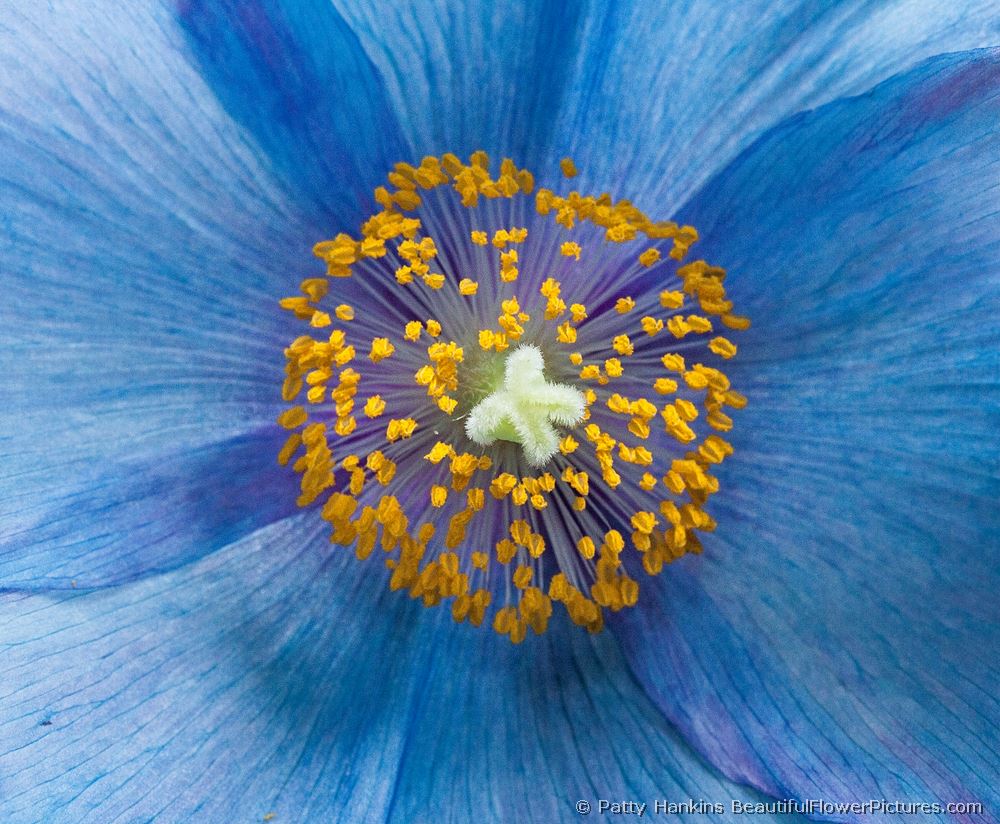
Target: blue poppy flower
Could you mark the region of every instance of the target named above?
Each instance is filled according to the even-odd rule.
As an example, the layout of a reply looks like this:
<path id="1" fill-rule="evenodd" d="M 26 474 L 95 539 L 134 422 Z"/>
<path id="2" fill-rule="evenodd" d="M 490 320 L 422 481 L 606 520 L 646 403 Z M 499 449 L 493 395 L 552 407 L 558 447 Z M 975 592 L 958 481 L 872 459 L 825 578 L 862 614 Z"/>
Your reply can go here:
<path id="1" fill-rule="evenodd" d="M 913 820 L 996 821 L 1000 814 L 997 706 L 1000 386 L 997 191 L 1000 54 L 995 4 L 692 4 L 477 4 L 470 6 L 188 1 L 94 8 L 17 2 L 3 11 L 0 122 L 3 371 L 0 593 L 0 808 L 10 822 L 172 820 L 571 820 L 580 801 L 691 802 L 711 820 L 736 819 L 730 800 L 773 805 L 776 799 L 971 804 L 907 816 Z M 700 555 L 688 555 L 642 584 L 635 608 L 608 613 L 605 632 L 589 635 L 555 612 L 546 632 L 517 645 L 389 589 L 390 570 L 329 543 L 330 525 L 296 503 L 296 477 L 274 460 L 282 447 L 281 351 L 302 330 L 276 302 L 317 269 L 309 250 L 378 211 L 372 192 L 397 161 L 482 149 L 558 181 L 560 157 L 576 159 L 580 190 L 607 191 L 699 231 L 697 256 L 728 270 L 727 298 L 752 319 L 725 374 L 749 400 L 727 437 L 733 445 L 708 508 L 719 525 Z M 819 806 L 806 817 L 849 821 L 876 814 Z M 658 274 L 629 282 L 636 299 L 659 292 Z M 355 314 L 392 309 L 353 300 Z"/>

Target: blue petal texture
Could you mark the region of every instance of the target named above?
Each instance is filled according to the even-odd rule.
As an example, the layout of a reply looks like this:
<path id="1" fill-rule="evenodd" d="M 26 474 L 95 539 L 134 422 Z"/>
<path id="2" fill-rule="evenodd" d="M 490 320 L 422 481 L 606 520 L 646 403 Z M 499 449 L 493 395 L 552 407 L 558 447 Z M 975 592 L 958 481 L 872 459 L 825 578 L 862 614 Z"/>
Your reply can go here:
<path id="1" fill-rule="evenodd" d="M 410 154 L 389 104 L 383 84 L 353 33 L 328 0 L 253 0 L 182 0 L 178 4 L 180 23 L 204 81 L 211 87 L 228 113 L 252 136 L 274 168 L 296 192 L 296 202 L 305 205 L 324 226 L 323 233 L 313 236 L 312 243 L 329 232 L 355 228 L 375 207 L 372 191 L 392 165 Z"/>
<path id="2" fill-rule="evenodd" d="M 644 587 L 638 608 L 615 626 L 634 671 L 657 703 L 693 744 L 729 776 L 781 797 L 982 801 L 991 822 L 1000 808 L 1000 709 L 995 688 L 1000 660 L 1000 509 L 1000 358 L 996 318 L 1000 317 L 1000 137 L 1000 53 L 982 51 L 936 58 L 866 94 L 794 118 L 756 143 L 698 195 L 681 216 L 702 231 L 700 254 L 729 269 L 732 295 L 755 321 L 728 373 L 751 400 L 732 434 L 737 453 L 724 468 L 714 513 L 721 524 L 702 558 L 682 561 Z"/>
<path id="3" fill-rule="evenodd" d="M 757 135 L 800 110 L 866 89 L 933 54 L 994 44 L 1000 39 L 1000 21 L 993 0 L 955 4 L 932 0 L 885 2 L 714 2 L 707 0 L 661 3 L 603 0 L 586 3 L 540 2 L 521 4 L 490 0 L 462 5 L 435 0 L 406 3 L 334 1 L 383 77 L 394 108 L 417 153 L 482 149 L 510 155 L 539 173 L 558 174 L 558 157 L 570 153 L 581 167 L 581 181 L 669 213 Z"/>
<path id="4" fill-rule="evenodd" d="M 523 3 L 488 0 L 459 4 L 435 0 L 418 0 L 404 4 L 390 2 L 358 3 L 334 0 L 333 4 L 352 28 L 386 85 L 387 93 L 414 156 L 449 151 L 465 155 L 480 148 L 498 156 L 510 156 L 538 173 L 541 163 L 556 161 L 551 152 L 558 126 L 554 113 L 574 104 L 574 77 L 580 52 L 586 48 L 586 18 L 592 11 L 587 4 L 545 0 Z"/>
<path id="5" fill-rule="evenodd" d="M 856 3 L 731 8 L 531 5 L 479 4 L 475 13 L 429 2 L 404 16 L 394 5 L 188 1 L 176 21 L 160 3 L 111 8 L 22 2 L 4 11 L 0 72 L 0 362 L 9 396 L 0 407 L 0 590 L 126 585 L 92 592 L 1 594 L 0 791 L 8 821 L 253 820 L 274 809 L 285 820 L 555 820 L 571 818 L 575 798 L 758 798 L 735 781 L 781 796 L 979 799 L 996 809 L 997 512 L 996 204 L 996 56 L 950 57 L 865 95 L 792 120 L 742 154 L 681 215 L 703 230 L 705 255 L 733 270 L 732 291 L 756 319 L 732 376 L 750 396 L 716 510 L 721 532 L 705 558 L 685 560 L 645 587 L 641 609 L 615 626 L 638 682 L 609 633 L 594 640 L 563 624 L 518 649 L 488 632 L 472 633 L 386 589 L 384 570 L 327 546 L 313 515 L 292 518 L 287 476 L 273 467 L 279 353 L 292 328 L 274 313 L 274 298 L 316 267 L 307 251 L 315 239 L 357 224 L 375 181 L 393 160 L 429 151 L 491 149 L 547 171 L 565 146 L 592 179 L 667 212 L 761 132 L 799 109 L 858 91 L 927 54 L 997 40 L 992 4 Z"/>
<path id="6" fill-rule="evenodd" d="M 331 179 L 322 215 L 306 192 L 301 202 L 286 169 L 223 110 L 186 54 L 188 39 L 162 4 L 134 4 L 109 10 L 64 3 L 52 10 L 26 2 L 5 10 L 0 78 L 0 212 L 3 216 L 3 277 L 0 283 L 0 365 L 6 391 L 0 414 L 0 589 L 100 585 L 175 566 L 294 510 L 293 495 L 274 463 L 282 349 L 292 327 L 275 309 L 276 298 L 317 266 L 309 247 L 331 230 L 325 217 L 356 225 L 362 213 L 354 190 L 338 191 Z M 358 144 L 377 143 L 383 114 L 370 98 L 353 98 L 347 78 L 329 78 L 325 117 L 352 122 Z M 354 176 L 355 186 L 370 189 L 387 162 L 381 156 L 367 179 Z M 279 77 L 260 85 L 278 89 Z"/>
<path id="7" fill-rule="evenodd" d="M 256 821 L 274 811 L 278 821 L 572 821 L 577 799 L 760 800 L 760 796 L 728 782 L 681 741 L 636 684 L 609 634 L 594 638 L 562 624 L 536 642 L 516 649 L 503 637 L 454 625 L 445 609 L 425 612 L 416 602 L 388 591 L 385 571 L 375 559 L 358 563 L 351 551 L 327 545 L 324 526 L 308 513 L 286 520 L 178 571 L 88 593 L 0 595 L 0 704 L 5 708 L 0 725 L 0 796 L 6 821 L 50 824 L 147 820 Z"/>

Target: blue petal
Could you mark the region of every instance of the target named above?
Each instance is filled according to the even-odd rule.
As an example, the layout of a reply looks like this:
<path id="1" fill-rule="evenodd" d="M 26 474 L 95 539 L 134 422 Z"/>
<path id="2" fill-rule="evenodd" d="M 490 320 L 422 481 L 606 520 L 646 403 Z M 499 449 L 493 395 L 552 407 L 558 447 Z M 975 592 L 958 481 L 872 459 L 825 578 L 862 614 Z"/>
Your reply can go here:
<path id="1" fill-rule="evenodd" d="M 145 574 L 167 570 L 193 557 L 223 547 L 260 526 L 282 519 L 295 511 L 295 484 L 274 460 L 288 434 L 276 426 L 266 431 L 240 436 L 196 450 L 174 454 L 165 447 L 156 458 L 139 461 L 110 458 L 77 479 L 79 486 L 60 490 L 55 502 L 44 506 L 26 499 L 24 508 L 7 520 L 0 563 L 0 579 L 5 589 L 86 588 L 120 583 Z"/>
<path id="2" fill-rule="evenodd" d="M 413 158 L 389 104 L 383 83 L 352 32 L 328 0 L 182 0 L 180 17 L 193 55 L 205 79 L 230 115 L 247 130 L 268 156 L 275 172 L 281 175 L 334 231 L 354 229 L 373 208 L 372 191 L 396 161 Z"/>
<path id="3" fill-rule="evenodd" d="M 182 56 L 183 39 L 172 17 L 157 4 L 61 13 L 31 3 L 6 15 L 0 38 L 0 215 L 3 221 L 3 275 L 0 281 L 0 372 L 6 392 L 0 408 L 0 521 L 0 586 L 105 582 L 172 565 L 219 545 L 235 527 L 265 523 L 277 513 L 251 495 L 214 509 L 231 470 L 235 486 L 267 486 L 263 461 L 252 468 L 241 438 L 271 423 L 280 403 L 281 348 L 292 335 L 274 304 L 296 273 L 315 265 L 309 246 L 326 231 L 298 208 Z M 185 540 L 181 526 L 200 523 Z M 210 524 L 219 537 L 202 541 Z"/>
<path id="4" fill-rule="evenodd" d="M 551 153 L 557 128 L 556 114 L 573 95 L 579 55 L 586 47 L 584 24 L 585 5 L 547 0 L 523 3 L 490 0 L 453 8 L 430 0 L 413 2 L 335 3 L 384 79 L 389 99 L 415 155 L 450 151 L 463 154 L 482 148 L 497 156 L 508 156 L 534 169 L 546 159 L 558 161 Z"/>
<path id="5" fill-rule="evenodd" d="M 180 570 L 120 587 L 82 594 L 7 596 L 0 603 L 5 630 L 0 665 L 0 730 L 4 812 L 11 821 L 65 822 L 132 820 L 258 821 L 270 811 L 281 821 L 442 820 L 498 822 L 575 820 L 572 805 L 579 799 L 724 801 L 762 798 L 721 778 L 683 744 L 632 680 L 609 634 L 593 640 L 561 621 L 551 634 L 516 647 L 490 631 L 454 625 L 446 610 L 426 611 L 406 596 L 388 592 L 385 569 L 325 542 L 323 522 L 305 513 Z"/>
<path id="6" fill-rule="evenodd" d="M 936 54 L 1000 43 L 1000 20 L 994 0 L 954 4 L 940 0 L 844 2 L 754 0 L 737 4 L 708 1 L 657 3 L 605 0 L 593 4 L 577 37 L 578 54 L 571 75 L 572 93 L 566 95 L 556 121 L 561 151 L 577 158 L 583 187 L 609 190 L 667 218 L 700 186 L 762 133 L 797 112 L 864 91 L 882 80 Z"/>
<path id="7" fill-rule="evenodd" d="M 728 268 L 730 293 L 755 321 L 728 373 L 751 400 L 732 432 L 736 453 L 724 467 L 714 512 L 720 523 L 702 558 L 684 560 L 644 587 L 637 613 L 617 626 L 635 671 L 660 707 L 694 745 L 729 776 L 776 795 L 841 800 L 877 798 L 976 802 L 995 812 L 1000 806 L 1000 712 L 995 689 L 1000 651 L 1000 508 L 1000 349 L 1000 224 L 998 210 L 1000 52 L 984 51 L 937 58 L 862 95 L 792 119 L 753 146 L 698 196 L 683 214 L 706 238 L 699 254 Z"/>

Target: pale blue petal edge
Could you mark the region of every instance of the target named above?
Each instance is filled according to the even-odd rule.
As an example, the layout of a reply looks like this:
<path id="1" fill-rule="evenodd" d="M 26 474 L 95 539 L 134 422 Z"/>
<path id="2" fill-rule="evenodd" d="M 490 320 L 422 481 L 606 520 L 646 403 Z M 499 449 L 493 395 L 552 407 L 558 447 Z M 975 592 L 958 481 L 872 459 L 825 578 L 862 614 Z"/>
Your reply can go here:
<path id="1" fill-rule="evenodd" d="M 710 507 L 720 524 L 701 558 L 685 558 L 643 586 L 639 608 L 614 626 L 634 670 L 651 696 L 694 746 L 729 776 L 779 796 L 849 800 L 875 798 L 984 804 L 985 814 L 951 820 L 996 821 L 1000 807 L 1000 712 L 995 689 L 1000 658 L 1000 506 L 1000 263 L 1000 136 L 1000 52 L 985 50 L 936 58 L 864 95 L 797 116 L 762 139 L 717 177 L 681 214 L 703 232 L 698 253 L 729 269 L 726 287 L 755 322 L 726 371 L 750 400 L 731 434 L 737 452 L 721 471 L 722 491 Z"/>
<path id="2" fill-rule="evenodd" d="M 303 513 L 174 572 L 87 594 L 0 595 L 4 632 L 0 661 L 0 807 L 8 821 L 52 824 L 146 820 L 258 821 L 272 811 L 276 821 L 573 821 L 575 802 L 608 800 L 720 802 L 726 809 L 704 820 L 730 821 L 729 800 L 761 801 L 763 797 L 728 782 L 688 749 L 634 682 L 610 634 L 592 638 L 561 621 L 545 636 L 516 647 L 490 630 L 454 625 L 446 609 L 425 610 L 402 593 L 391 593 L 378 556 L 359 563 L 350 551 L 327 545 L 324 525 L 315 515 Z"/>

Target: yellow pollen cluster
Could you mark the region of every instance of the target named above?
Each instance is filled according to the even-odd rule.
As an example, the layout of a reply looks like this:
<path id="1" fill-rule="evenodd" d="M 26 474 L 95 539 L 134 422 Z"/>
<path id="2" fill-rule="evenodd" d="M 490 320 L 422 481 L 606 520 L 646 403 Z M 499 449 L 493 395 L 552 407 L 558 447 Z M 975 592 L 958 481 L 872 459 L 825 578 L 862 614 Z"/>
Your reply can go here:
<path id="1" fill-rule="evenodd" d="M 560 161 L 560 189 L 536 188 L 534 174 L 505 158 L 496 169 L 482 150 L 463 160 L 451 153 L 396 165 L 373 194 L 379 208 L 354 234 L 340 233 L 312 248 L 326 275 L 306 278 L 280 305 L 307 328 L 286 347 L 280 426 L 289 432 L 277 460 L 298 475 L 297 505 L 317 507 L 335 545 L 351 546 L 360 561 L 381 550 L 389 585 L 430 606 L 448 603 L 454 621 L 489 626 L 515 643 L 546 630 L 557 606 L 572 622 L 594 633 L 603 627 L 606 614 L 636 605 L 641 589 L 622 561 L 631 552 L 650 576 L 683 555 L 702 551 L 699 535 L 717 528 L 705 505 L 720 488 L 713 468 L 734 452 L 722 435 L 734 427 L 730 412 L 747 404 L 721 368 L 739 352 L 729 334 L 749 328 L 749 319 L 735 313 L 724 286 L 726 271 L 703 260 L 683 262 L 699 235 L 693 227 L 652 220 L 628 200 L 568 190 L 579 171 L 569 157 Z M 532 466 L 519 450 L 533 432 L 498 433 L 496 442 L 469 439 L 464 423 L 482 399 L 497 395 L 496 376 L 529 346 L 547 379 L 576 393 L 576 415 L 548 432 L 550 449 Z M 439 197 L 454 198 L 469 218 L 458 233 L 427 232 L 427 226 L 454 227 L 452 216 L 435 213 Z M 635 284 L 656 278 L 663 291 L 642 295 Z M 606 529 L 608 512 L 628 508 L 615 529 Z M 535 427 L 534 416 L 512 416 L 510 426 Z"/>

